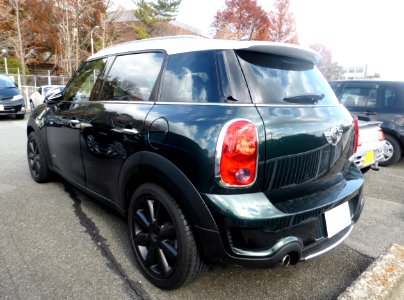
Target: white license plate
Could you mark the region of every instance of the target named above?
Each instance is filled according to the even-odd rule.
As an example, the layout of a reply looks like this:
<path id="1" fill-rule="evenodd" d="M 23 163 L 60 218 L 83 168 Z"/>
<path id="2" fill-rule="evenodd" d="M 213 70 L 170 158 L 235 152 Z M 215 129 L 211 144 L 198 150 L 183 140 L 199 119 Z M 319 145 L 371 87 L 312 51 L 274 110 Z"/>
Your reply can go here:
<path id="1" fill-rule="evenodd" d="M 351 219 L 349 206 L 347 201 L 344 203 L 326 212 L 325 213 L 326 226 L 327 230 L 328 238 L 330 238 L 342 230 L 351 225 Z"/>
<path id="2" fill-rule="evenodd" d="M 3 111 L 4 109 L 4 105 L 0 105 L 0 111 Z"/>

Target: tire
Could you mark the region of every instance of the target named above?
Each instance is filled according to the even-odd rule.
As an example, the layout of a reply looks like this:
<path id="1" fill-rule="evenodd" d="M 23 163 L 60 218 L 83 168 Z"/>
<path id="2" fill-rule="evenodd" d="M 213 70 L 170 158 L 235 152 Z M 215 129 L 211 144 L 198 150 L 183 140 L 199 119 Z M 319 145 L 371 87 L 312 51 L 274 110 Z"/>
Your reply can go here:
<path id="1" fill-rule="evenodd" d="M 21 114 L 23 115 L 15 115 L 15 118 L 21 120 L 25 118 L 25 114 Z"/>
<path id="2" fill-rule="evenodd" d="M 191 282 L 203 274 L 207 270 L 207 266 L 200 258 L 194 236 L 187 220 L 181 209 L 170 194 L 164 189 L 158 185 L 153 183 L 147 183 L 142 185 L 136 190 L 131 199 L 128 216 L 129 231 L 132 248 L 139 266 L 145 277 L 156 286 L 162 289 L 175 289 Z"/>
<path id="3" fill-rule="evenodd" d="M 386 143 L 384 159 L 386 160 L 380 162 L 379 165 L 382 166 L 388 166 L 394 164 L 400 159 L 402 154 L 402 150 L 400 145 L 398 141 L 393 137 L 389 135 L 385 135 L 385 139 Z"/>
<path id="4" fill-rule="evenodd" d="M 41 183 L 45 182 L 49 180 L 50 174 L 48 167 L 47 162 L 44 156 L 44 152 L 39 142 L 35 132 L 31 132 L 28 137 L 27 146 L 27 154 L 29 169 L 32 177 L 36 182 Z"/>

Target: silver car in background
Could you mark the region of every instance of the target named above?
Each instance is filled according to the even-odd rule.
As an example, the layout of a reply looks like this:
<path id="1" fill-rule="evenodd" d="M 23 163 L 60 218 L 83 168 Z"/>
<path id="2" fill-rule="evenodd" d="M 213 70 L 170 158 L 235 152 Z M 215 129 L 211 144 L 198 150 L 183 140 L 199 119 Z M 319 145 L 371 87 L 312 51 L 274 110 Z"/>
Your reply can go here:
<path id="1" fill-rule="evenodd" d="M 384 138 L 384 134 L 380 127 L 383 122 L 371 121 L 372 122 L 359 121 L 359 131 L 358 146 L 357 151 L 353 154 L 351 158 L 355 163 L 362 171 L 366 171 L 371 168 L 377 170 L 379 162 L 383 161 L 385 152 L 386 143 Z"/>
<path id="2" fill-rule="evenodd" d="M 62 85 L 43 85 L 45 86 L 40 86 L 37 91 L 34 92 L 30 97 L 29 102 L 31 109 L 33 109 L 41 104 L 45 103 L 44 102 L 45 96 L 53 89 L 57 87 L 65 87 Z"/>

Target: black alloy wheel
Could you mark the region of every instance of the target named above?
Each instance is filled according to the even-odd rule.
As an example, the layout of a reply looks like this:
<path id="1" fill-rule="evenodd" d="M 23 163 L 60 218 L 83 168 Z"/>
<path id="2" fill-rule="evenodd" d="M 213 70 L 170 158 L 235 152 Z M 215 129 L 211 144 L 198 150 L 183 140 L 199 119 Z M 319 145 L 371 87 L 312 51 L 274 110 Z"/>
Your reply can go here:
<path id="1" fill-rule="evenodd" d="M 29 167 L 30 172 L 32 177 L 35 181 L 40 183 L 45 182 L 49 179 L 49 173 L 48 166 L 46 161 L 41 147 L 37 140 L 35 132 L 31 132 L 28 137 L 27 148 L 27 155 Z"/>
<path id="2" fill-rule="evenodd" d="M 206 271 L 207 267 L 200 259 L 195 241 L 190 227 L 181 209 L 169 193 L 158 185 L 151 183 L 147 183 L 140 186 L 136 191 L 132 197 L 130 206 L 128 219 L 131 242 L 135 255 L 143 273 L 153 284 L 162 289 L 174 289 L 192 281 L 198 277 Z"/>

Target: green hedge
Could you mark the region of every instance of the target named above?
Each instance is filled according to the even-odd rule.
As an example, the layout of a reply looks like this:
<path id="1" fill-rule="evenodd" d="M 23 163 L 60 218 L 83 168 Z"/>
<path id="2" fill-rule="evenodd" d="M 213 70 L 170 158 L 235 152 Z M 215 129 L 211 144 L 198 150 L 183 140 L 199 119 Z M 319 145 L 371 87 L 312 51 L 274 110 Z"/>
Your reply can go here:
<path id="1" fill-rule="evenodd" d="M 20 61 L 17 59 L 12 57 L 8 57 L 7 60 L 8 73 L 11 74 L 17 74 L 19 68 L 20 73 L 20 75 L 22 70 Z M 0 73 L 5 73 L 4 58 L 2 57 L 0 57 Z M 28 68 L 26 65 L 26 75 L 29 75 L 30 73 Z"/>

